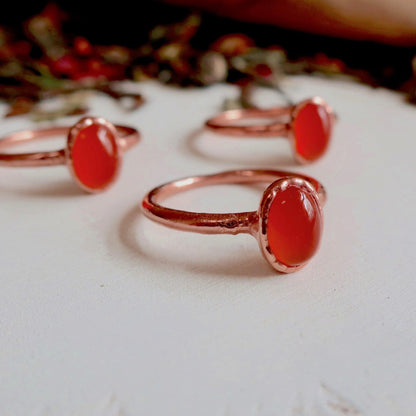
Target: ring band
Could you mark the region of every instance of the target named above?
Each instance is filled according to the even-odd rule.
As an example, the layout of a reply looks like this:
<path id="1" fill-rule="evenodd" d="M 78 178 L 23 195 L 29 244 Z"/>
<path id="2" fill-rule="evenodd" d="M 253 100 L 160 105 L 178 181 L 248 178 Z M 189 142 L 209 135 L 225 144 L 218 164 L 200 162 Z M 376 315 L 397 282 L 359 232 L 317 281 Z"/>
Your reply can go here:
<path id="1" fill-rule="evenodd" d="M 323 225 L 322 206 L 327 198 L 324 187 L 315 179 L 304 175 L 282 171 L 268 170 L 236 170 L 209 175 L 190 177 L 170 182 L 151 190 L 142 200 L 142 211 L 149 219 L 174 229 L 207 234 L 230 234 L 247 233 L 252 235 L 258 240 L 262 253 L 272 267 L 281 272 L 288 273 L 298 270 L 305 265 L 318 249 Z M 174 194 L 204 186 L 223 184 L 244 184 L 260 182 L 271 183 L 264 192 L 258 211 L 230 213 L 200 213 L 173 209 L 162 206 L 159 202 Z"/>
<path id="2" fill-rule="evenodd" d="M 87 117 L 82 119 L 72 127 L 56 127 L 22 131 L 5 136 L 0 139 L 0 150 L 25 142 L 42 139 L 67 133 L 67 144 L 65 149 L 54 151 L 8 154 L 10 153 L 0 153 L 0 166 L 13 167 L 33 167 L 63 165 L 67 165 L 74 180 L 81 188 L 90 193 L 102 192 L 115 182 L 118 176 L 122 162 L 122 154 L 138 143 L 140 139 L 139 132 L 134 128 L 123 126 L 115 126 L 103 118 Z"/>
<path id="3" fill-rule="evenodd" d="M 206 121 L 205 126 L 213 132 L 231 136 L 247 137 L 284 137 L 290 140 L 296 160 L 302 164 L 309 163 L 321 157 L 328 148 L 334 123 L 336 118 L 330 106 L 319 96 L 303 101 L 294 106 L 278 107 L 267 109 L 254 108 L 230 110 L 222 112 Z M 252 125 L 238 125 L 239 121 L 257 118 L 272 119 L 271 123 Z"/>

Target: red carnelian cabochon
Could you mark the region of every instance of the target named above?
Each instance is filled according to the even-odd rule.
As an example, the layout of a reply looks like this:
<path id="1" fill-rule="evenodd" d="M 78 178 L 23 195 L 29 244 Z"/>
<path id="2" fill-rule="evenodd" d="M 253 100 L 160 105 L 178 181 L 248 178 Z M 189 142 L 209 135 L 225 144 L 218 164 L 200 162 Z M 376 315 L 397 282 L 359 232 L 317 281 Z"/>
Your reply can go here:
<path id="1" fill-rule="evenodd" d="M 324 105 L 311 102 L 308 102 L 299 109 L 294 122 L 293 129 L 295 138 L 296 152 L 304 159 L 308 161 L 312 161 L 320 157 L 326 150 L 329 142 L 332 128 L 332 122 L 331 117 Z"/>
<path id="2" fill-rule="evenodd" d="M 83 128 L 79 131 L 74 140 L 72 147 L 72 163 L 74 172 L 79 181 L 87 187 L 93 190 L 98 190 L 111 183 L 117 171 L 118 164 L 117 145 L 114 135 L 109 128 L 98 123 L 93 124 Z"/>
<path id="3" fill-rule="evenodd" d="M 322 217 L 318 201 L 311 191 L 304 187 L 297 185 L 290 185 L 285 189 L 277 192 L 270 206 L 268 214 L 267 231 L 267 237 L 270 249 L 278 261 L 288 266 L 296 266 L 307 262 L 314 254 L 318 248 L 322 230 Z"/>

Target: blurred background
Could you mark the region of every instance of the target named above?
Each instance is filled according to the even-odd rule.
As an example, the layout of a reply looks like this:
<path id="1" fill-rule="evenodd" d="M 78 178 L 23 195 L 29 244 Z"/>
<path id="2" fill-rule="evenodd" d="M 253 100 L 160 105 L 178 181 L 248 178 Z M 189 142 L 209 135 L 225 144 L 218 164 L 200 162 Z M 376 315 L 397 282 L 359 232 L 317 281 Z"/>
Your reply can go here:
<path id="1" fill-rule="evenodd" d="M 393 3 L 383 0 L 361 0 L 353 2 L 338 0 L 232 0 L 228 1 L 208 0 L 170 0 L 166 2 L 147 1 L 133 8 L 129 2 L 119 1 L 116 8 L 95 7 L 82 1 L 35 2 L 23 7 L 17 3 L 9 5 L 0 18 L 0 96 L 10 104 L 6 117 L 31 112 L 43 98 L 84 89 L 98 89 L 118 99 L 124 95 L 112 86 L 113 81 L 128 79 L 138 81 L 153 79 L 185 87 L 209 85 L 218 82 L 229 82 L 244 86 L 258 83 L 278 89 L 280 79 L 286 74 L 312 74 L 329 77 L 345 77 L 354 81 L 403 91 L 406 100 L 415 101 L 415 89 L 414 60 L 416 40 L 416 3 L 400 1 Z M 82 114 L 86 109 L 79 103 L 67 107 L 63 112 L 69 114 Z M 133 108 L 141 104 L 142 97 L 133 95 L 134 101 Z M 67 114 L 43 114 L 44 119 Z M 249 106 L 242 94 L 241 106 Z"/>

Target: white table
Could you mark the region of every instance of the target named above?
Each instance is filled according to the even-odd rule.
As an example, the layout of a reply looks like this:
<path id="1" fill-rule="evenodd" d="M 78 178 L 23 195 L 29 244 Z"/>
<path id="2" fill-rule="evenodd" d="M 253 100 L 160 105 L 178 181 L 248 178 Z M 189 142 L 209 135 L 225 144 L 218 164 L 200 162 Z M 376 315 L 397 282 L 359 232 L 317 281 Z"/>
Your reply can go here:
<path id="1" fill-rule="evenodd" d="M 133 113 L 126 113 L 108 97 L 96 94 L 88 101 L 93 113 L 115 122 L 140 128 L 144 141 L 125 156 L 122 174 L 114 188 L 101 195 L 86 195 L 78 190 L 64 167 L 21 169 L 1 168 L 0 177 L 0 337 L 0 416 L 114 416 L 118 415 L 231 416 L 416 415 L 416 312 L 415 237 L 416 228 L 415 107 L 405 103 L 402 95 L 347 82 L 307 77 L 288 78 L 282 86 L 296 100 L 321 94 L 340 115 L 331 149 L 321 161 L 308 166 L 295 166 L 286 140 L 237 141 L 198 131 L 204 120 L 218 111 L 225 98 L 238 96 L 233 86 L 180 90 L 151 83 L 136 85 L 147 99 L 147 104 Z M 324 209 L 325 229 L 320 251 L 306 268 L 292 275 L 277 275 L 265 262 L 254 239 L 248 235 L 207 236 L 171 230 L 150 222 L 139 213 L 140 198 L 152 187 L 175 178 L 230 169 L 258 167 L 297 170 L 322 180 L 330 196 Z M 262 193 L 252 188 L 220 186 L 178 195 L 169 201 L 178 208 L 218 211 L 256 209 Z M 35 126 L 29 118 L 2 119 L 0 134 Z M 265 106 L 279 99 L 268 91 L 258 91 L 257 100 Z M 51 148 L 47 141 L 35 148 Z M 62 121 L 74 123 L 77 117 Z"/>

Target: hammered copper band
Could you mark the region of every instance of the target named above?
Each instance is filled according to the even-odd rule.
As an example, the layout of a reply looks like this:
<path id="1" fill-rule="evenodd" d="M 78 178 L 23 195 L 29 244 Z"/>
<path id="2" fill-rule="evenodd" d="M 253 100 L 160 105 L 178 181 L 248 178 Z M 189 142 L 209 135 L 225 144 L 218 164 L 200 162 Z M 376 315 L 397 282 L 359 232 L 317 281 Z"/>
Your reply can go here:
<path id="1" fill-rule="evenodd" d="M 293 105 L 289 107 L 277 107 L 269 109 L 263 109 L 255 108 L 230 110 L 222 112 L 206 121 L 205 126 L 217 133 L 233 136 L 237 136 L 241 137 L 248 136 L 273 137 L 279 136 L 284 137 L 288 136 L 290 129 L 290 116 L 294 108 Z M 275 119 L 270 123 L 255 125 L 244 125 L 232 124 L 239 121 L 256 118 Z"/>
<path id="2" fill-rule="evenodd" d="M 205 234 L 233 234 L 244 233 L 255 234 L 259 218 L 257 211 L 230 213 L 201 213 L 171 209 L 160 205 L 159 202 L 172 195 L 199 187 L 223 184 L 246 184 L 263 182 L 270 183 L 282 178 L 299 178 L 309 182 L 316 192 L 322 205 L 326 200 L 326 192 L 323 186 L 316 179 L 300 174 L 282 171 L 268 170 L 235 170 L 209 175 L 190 177 L 170 182 L 153 189 L 144 198 L 142 204 L 142 210 L 147 217 L 170 228 Z"/>
<path id="3" fill-rule="evenodd" d="M 0 166 L 19 167 L 49 166 L 58 165 L 66 165 L 66 160 L 65 149 L 54 151 L 37 152 L 27 153 L 16 153 L 12 154 L 6 153 L 0 153 Z M 55 136 L 68 134 L 72 126 L 63 126 L 59 127 L 45 128 L 33 130 L 26 130 L 14 133 L 0 138 L 0 150 L 17 145 L 20 143 L 49 138 Z M 133 128 L 125 126 L 114 126 L 118 134 L 117 141 L 119 147 L 122 152 L 126 151 L 139 142 L 140 138 L 139 132 Z"/>

